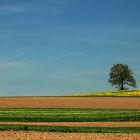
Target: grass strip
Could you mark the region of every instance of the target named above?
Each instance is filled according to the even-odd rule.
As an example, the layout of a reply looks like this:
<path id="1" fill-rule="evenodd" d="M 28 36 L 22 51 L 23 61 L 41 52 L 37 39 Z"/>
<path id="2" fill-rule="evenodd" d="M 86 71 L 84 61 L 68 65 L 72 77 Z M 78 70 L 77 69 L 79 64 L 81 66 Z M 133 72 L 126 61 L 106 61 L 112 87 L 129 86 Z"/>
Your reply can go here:
<path id="1" fill-rule="evenodd" d="M 91 132 L 98 133 L 140 133 L 140 127 L 116 127 L 118 128 L 114 127 L 77 127 L 61 126 L 42 126 L 26 125 L 0 125 L 0 131 L 7 131 L 11 130 L 18 131 L 22 130 L 27 131 L 34 131 L 51 132 L 63 132 L 68 133 L 72 132 L 77 133 L 93 133 Z"/>
<path id="2" fill-rule="evenodd" d="M 0 109 L 0 121 L 3 122 L 112 122 L 119 122 L 140 121 L 140 110 L 124 110 L 106 109 L 89 109 L 63 108 L 17 108 L 13 109 Z"/>

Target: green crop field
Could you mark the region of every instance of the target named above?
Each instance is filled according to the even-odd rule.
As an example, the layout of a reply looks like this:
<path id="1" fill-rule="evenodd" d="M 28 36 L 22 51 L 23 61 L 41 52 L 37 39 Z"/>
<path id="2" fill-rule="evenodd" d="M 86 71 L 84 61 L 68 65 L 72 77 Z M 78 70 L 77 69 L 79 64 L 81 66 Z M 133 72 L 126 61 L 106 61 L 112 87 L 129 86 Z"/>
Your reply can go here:
<path id="1" fill-rule="evenodd" d="M 114 122 L 121 121 L 140 121 L 140 110 L 122 110 L 104 109 L 84 109 L 66 108 L 43 108 L 20 108 L 16 109 L 0 109 L 0 121 L 3 122 L 8 122 L 6 121 L 13 122 L 90 122 L 99 121 L 103 122 L 114 121 Z"/>
<path id="2" fill-rule="evenodd" d="M 140 127 L 78 127 L 62 126 L 42 126 L 26 125 L 0 125 L 0 131 L 8 130 L 12 130 L 19 131 L 17 130 L 32 131 L 37 131 L 54 132 L 66 132 L 64 133 L 70 132 L 87 133 L 95 132 L 98 133 L 139 133 L 140 131 Z"/>

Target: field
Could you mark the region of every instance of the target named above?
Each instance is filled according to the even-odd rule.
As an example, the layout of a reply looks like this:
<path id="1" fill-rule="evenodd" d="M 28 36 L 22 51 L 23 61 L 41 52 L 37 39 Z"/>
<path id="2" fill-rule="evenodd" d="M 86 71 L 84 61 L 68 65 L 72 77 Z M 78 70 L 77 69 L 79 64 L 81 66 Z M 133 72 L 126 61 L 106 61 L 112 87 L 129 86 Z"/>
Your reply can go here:
<path id="1" fill-rule="evenodd" d="M 40 139 L 45 140 L 45 139 L 50 140 L 60 139 L 63 140 L 80 140 L 78 139 L 87 140 L 106 140 L 139 140 L 140 136 L 140 98 L 136 97 L 105 97 L 87 97 L 89 96 L 81 97 L 74 97 L 69 97 L 10 97 L 6 97 L 0 98 L 0 139 L 7 140 L 21 140 L 25 139 L 36 140 Z"/>
<path id="2" fill-rule="evenodd" d="M 123 122 L 136 121 L 140 121 L 140 110 L 125 110 L 103 109 L 85 109 L 67 108 L 24 108 L 22 109 L 19 108 L 15 109 L 0 109 L 0 121 L 3 122 L 107 122 L 111 121 L 116 122 L 120 121 Z"/>
<path id="3" fill-rule="evenodd" d="M 101 109 L 135 109 L 140 110 L 140 98 L 136 97 L 13 97 L 11 98 L 0 98 L 0 108 L 84 108 Z"/>
<path id="4" fill-rule="evenodd" d="M 83 97 L 140 97 L 140 90 L 122 90 L 124 91 L 119 91 L 105 92 L 93 92 L 89 93 L 77 94 L 79 93 L 75 94 L 72 94 L 72 96 L 76 96 L 80 97 L 78 96 Z"/>
<path id="5" fill-rule="evenodd" d="M 56 133 L 40 132 L 35 132 L 29 131 L 31 132 L 25 131 L 3 131 L 5 132 L 0 132 L 0 139 L 3 140 L 139 140 L 140 136 L 140 134 L 110 134 L 94 133 Z"/>

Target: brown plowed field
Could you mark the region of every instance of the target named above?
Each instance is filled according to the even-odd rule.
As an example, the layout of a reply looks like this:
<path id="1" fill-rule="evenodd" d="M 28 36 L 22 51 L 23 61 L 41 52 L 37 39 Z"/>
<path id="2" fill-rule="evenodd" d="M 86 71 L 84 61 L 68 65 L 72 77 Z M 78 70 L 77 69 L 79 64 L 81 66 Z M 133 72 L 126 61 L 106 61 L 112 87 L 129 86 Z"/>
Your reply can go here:
<path id="1" fill-rule="evenodd" d="M 140 122 L 0 122 L 0 124 L 17 124 L 18 126 L 18 124 L 22 125 L 20 124 L 25 125 L 35 125 L 50 126 L 76 126 L 91 127 L 140 127 Z"/>
<path id="2" fill-rule="evenodd" d="M 105 134 L 89 133 L 55 133 L 39 132 L 33 132 L 17 131 L 18 132 L 12 131 L 2 131 L 4 132 L 0 132 L 0 140 L 140 140 L 140 134 Z"/>
<path id="3" fill-rule="evenodd" d="M 140 109 L 140 98 L 121 97 L 17 97 L 13 98 L 0 98 L 0 108 L 85 108 L 102 109 Z"/>

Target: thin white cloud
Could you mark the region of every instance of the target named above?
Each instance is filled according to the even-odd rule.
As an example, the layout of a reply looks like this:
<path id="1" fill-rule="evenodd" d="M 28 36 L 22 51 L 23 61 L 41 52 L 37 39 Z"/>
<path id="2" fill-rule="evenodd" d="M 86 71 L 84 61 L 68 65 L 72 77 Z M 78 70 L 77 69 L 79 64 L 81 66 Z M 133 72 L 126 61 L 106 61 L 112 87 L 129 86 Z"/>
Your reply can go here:
<path id="1" fill-rule="evenodd" d="M 18 61 L 6 60 L 1 59 L 0 62 L 0 69 L 1 69 L 5 68 L 3 69 L 7 68 L 5 69 L 12 68 L 18 68 L 22 66 L 25 66 L 25 63 L 23 62 Z"/>
<path id="2" fill-rule="evenodd" d="M 21 12 L 25 10 L 26 9 L 20 6 L 10 5 L 6 5 L 4 6 L 0 6 L 0 12 Z"/>
<path id="3" fill-rule="evenodd" d="M 0 13 L 3 14 L 15 13 L 19 13 L 34 12 L 47 11 L 46 14 L 47 15 L 53 15 L 55 16 L 60 15 L 64 12 L 63 8 L 62 8 L 58 5 L 53 4 L 43 5 L 43 3 L 39 4 L 41 3 L 37 4 L 38 3 L 32 3 L 28 2 L 30 3 L 24 2 L 26 3 L 21 3 L 9 5 L 8 4 L 6 5 L 1 5 L 0 8 Z"/>
<path id="4" fill-rule="evenodd" d="M 65 54 L 67 56 L 82 56 L 86 54 L 83 52 L 70 52 Z"/>
<path id="5" fill-rule="evenodd" d="M 85 55 L 85 53 L 83 52 L 67 52 L 69 53 L 65 53 L 60 55 L 50 57 L 46 60 L 62 60 L 75 57 L 81 57 Z"/>

